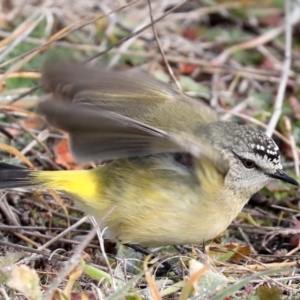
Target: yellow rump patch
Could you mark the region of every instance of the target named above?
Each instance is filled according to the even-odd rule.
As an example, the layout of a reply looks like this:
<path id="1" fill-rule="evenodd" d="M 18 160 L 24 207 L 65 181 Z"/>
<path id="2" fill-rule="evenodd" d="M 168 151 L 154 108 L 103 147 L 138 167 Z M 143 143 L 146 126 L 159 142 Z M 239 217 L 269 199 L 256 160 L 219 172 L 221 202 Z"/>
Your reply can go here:
<path id="1" fill-rule="evenodd" d="M 99 191 L 101 190 L 99 185 L 101 181 L 97 177 L 98 174 L 90 170 L 81 170 L 77 171 L 71 170 L 73 171 L 33 171 L 31 175 L 34 178 L 33 181 L 42 187 L 52 189 L 64 191 L 85 199 L 94 199 L 98 196 L 99 198 Z"/>

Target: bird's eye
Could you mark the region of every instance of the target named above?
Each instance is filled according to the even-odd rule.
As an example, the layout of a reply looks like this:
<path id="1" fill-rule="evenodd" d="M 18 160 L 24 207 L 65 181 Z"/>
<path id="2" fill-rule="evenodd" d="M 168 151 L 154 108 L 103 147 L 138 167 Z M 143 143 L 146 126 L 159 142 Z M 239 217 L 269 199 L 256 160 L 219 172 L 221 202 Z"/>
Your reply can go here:
<path id="1" fill-rule="evenodd" d="M 246 159 L 244 161 L 243 159 L 243 164 L 246 168 L 251 169 L 255 167 L 255 164 L 252 160 Z"/>

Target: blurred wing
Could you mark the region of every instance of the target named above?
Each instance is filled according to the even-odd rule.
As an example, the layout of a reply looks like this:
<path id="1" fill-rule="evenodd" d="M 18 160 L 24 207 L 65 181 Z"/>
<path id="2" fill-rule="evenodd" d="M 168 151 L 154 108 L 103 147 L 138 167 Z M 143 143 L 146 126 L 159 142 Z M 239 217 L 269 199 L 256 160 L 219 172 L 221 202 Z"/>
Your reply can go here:
<path id="1" fill-rule="evenodd" d="M 63 102 L 47 100 L 38 104 L 37 111 L 43 115 L 50 124 L 69 133 L 71 150 L 75 158 L 81 162 L 86 162 L 104 160 L 108 160 L 138 156 L 144 156 L 154 154 L 172 152 L 187 152 L 198 158 L 201 155 L 210 159 L 216 159 L 211 150 L 189 139 L 173 134 L 168 133 L 121 115 L 111 112 L 99 109 L 94 111 L 89 107 L 82 107 L 72 106 Z"/>
<path id="2" fill-rule="evenodd" d="M 219 157 L 210 147 L 203 143 L 194 135 L 195 129 L 204 124 L 218 121 L 215 112 L 203 103 L 187 96 L 170 85 L 161 82 L 143 72 L 135 71 L 116 72 L 70 62 L 49 60 L 44 66 L 42 73 L 42 81 L 45 88 L 54 94 L 53 100 L 43 102 L 38 105 L 38 111 L 45 116 L 49 123 L 69 133 L 71 149 L 76 159 L 83 162 L 90 161 L 106 160 L 171 152 L 186 152 L 196 157 L 203 156 L 217 164 L 223 166 Z"/>
<path id="3" fill-rule="evenodd" d="M 217 117 L 214 111 L 205 104 L 187 96 L 173 87 L 172 85 L 161 82 L 153 77 L 143 72 L 134 70 L 121 72 L 100 69 L 82 64 L 52 60 L 45 63 L 42 73 L 42 81 L 45 88 L 53 93 L 61 99 L 74 105 L 80 105 L 94 106 L 120 114 L 148 124 L 146 115 L 154 115 L 158 111 L 163 109 L 163 115 L 168 114 L 173 114 L 183 110 L 187 113 L 192 115 L 199 121 L 196 123 L 208 123 L 216 121 Z M 166 127 L 169 125 L 164 123 L 162 127 Z M 176 124 L 176 117 L 174 121 Z"/>
<path id="4" fill-rule="evenodd" d="M 129 103 L 145 105 L 150 105 L 167 101 L 174 101 L 174 96 L 178 93 L 172 86 L 159 81 L 153 77 L 141 71 L 115 71 L 98 68 L 83 64 L 60 61 L 49 61 L 44 64 L 42 72 L 42 80 L 44 87 L 48 90 L 73 102 L 80 103 L 78 102 L 93 104 L 103 108 L 129 104 Z M 89 97 L 91 92 L 95 92 L 99 97 Z M 82 95 L 87 95 L 86 100 Z"/>

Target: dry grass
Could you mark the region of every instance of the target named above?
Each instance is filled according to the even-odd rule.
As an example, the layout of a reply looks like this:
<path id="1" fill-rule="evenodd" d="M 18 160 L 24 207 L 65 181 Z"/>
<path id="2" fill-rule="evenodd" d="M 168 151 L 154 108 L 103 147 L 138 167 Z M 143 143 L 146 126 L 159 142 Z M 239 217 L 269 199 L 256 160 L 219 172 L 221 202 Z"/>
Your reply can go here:
<path id="1" fill-rule="evenodd" d="M 163 79 L 168 78 L 185 91 L 204 100 L 220 113 L 222 119 L 242 122 L 264 130 L 275 138 L 281 149 L 286 169 L 299 175 L 300 132 L 299 75 L 300 63 L 299 40 L 300 1 L 285 1 L 285 7 L 276 4 L 281 1 L 216 1 L 218 5 L 212 5 L 213 1 L 188 1 L 179 6 L 180 1 L 150 1 L 136 1 L 128 4 L 124 1 L 68 1 L 4 0 L 0 16 L 0 66 L 2 73 L 0 80 L 0 136 L 1 160 L 40 169 L 81 168 L 70 157 L 64 146 L 65 137 L 58 132 L 46 127 L 32 109 L 45 95 L 39 88 L 39 70 L 48 49 L 53 48 L 67 56 L 73 56 L 78 60 L 121 68 L 143 67 L 150 73 Z M 221 291 L 215 291 L 206 299 L 298 299 L 300 274 L 298 269 L 300 244 L 299 190 L 273 183 L 254 197 L 224 235 L 207 245 L 203 256 L 201 246 L 185 247 L 180 254 L 170 249 L 163 249 L 159 252 L 156 266 L 164 260 L 173 261 L 187 278 L 170 275 L 159 276 L 139 258 L 116 259 L 114 246 L 106 242 L 98 230 L 98 239 L 94 238 L 96 231 L 87 218 L 73 206 L 71 199 L 52 191 L 26 191 L 21 189 L 2 192 L 0 204 L 0 267 L 0 293 L 4 299 L 62 299 L 62 292 L 67 299 L 127 299 L 140 299 L 144 297 L 148 299 L 185 299 L 201 289 L 200 279 L 211 269 L 227 278 L 229 290 L 221 285 Z M 127 266 L 137 261 L 143 275 L 134 275 Z M 205 262 L 204 269 L 196 264 L 193 259 Z"/>

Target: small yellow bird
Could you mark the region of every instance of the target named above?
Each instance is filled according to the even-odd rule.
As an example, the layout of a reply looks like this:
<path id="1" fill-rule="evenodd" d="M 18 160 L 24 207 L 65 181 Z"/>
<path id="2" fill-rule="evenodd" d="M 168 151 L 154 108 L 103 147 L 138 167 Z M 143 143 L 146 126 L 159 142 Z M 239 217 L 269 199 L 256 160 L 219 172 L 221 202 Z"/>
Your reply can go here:
<path id="1" fill-rule="evenodd" d="M 252 195 L 269 183 L 274 178 L 299 186 L 298 182 L 286 174 L 282 169 L 278 147 L 273 140 L 260 131 L 252 128 L 234 123 L 218 121 L 215 112 L 203 103 L 187 96 L 170 85 L 161 82 L 142 72 L 135 71 L 117 72 L 59 60 L 50 60 L 44 66 L 42 73 L 42 82 L 46 90 L 52 92 L 52 98 L 38 104 L 37 111 L 44 116 L 49 123 L 69 134 L 70 147 L 74 156 L 79 162 L 102 161 L 110 161 L 105 165 L 91 170 L 69 171 L 35 171 L 3 163 L 0 164 L 0 188 L 24 187 L 59 190 L 72 196 L 78 205 L 87 213 L 93 215 L 99 222 L 105 216 L 102 224 L 107 228 L 106 237 L 114 241 L 140 245 L 146 247 L 198 243 L 215 237 L 226 229 Z"/>

